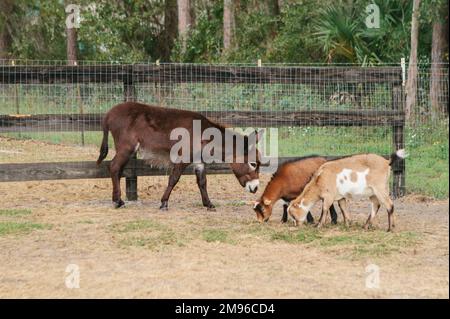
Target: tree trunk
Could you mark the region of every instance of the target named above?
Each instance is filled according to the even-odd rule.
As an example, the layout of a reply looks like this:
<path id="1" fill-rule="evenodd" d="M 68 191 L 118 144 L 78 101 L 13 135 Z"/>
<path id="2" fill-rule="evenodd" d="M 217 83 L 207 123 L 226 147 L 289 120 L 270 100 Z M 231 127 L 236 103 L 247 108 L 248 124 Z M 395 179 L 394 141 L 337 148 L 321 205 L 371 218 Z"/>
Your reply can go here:
<path id="1" fill-rule="evenodd" d="M 178 34 L 182 42 L 182 47 L 183 51 L 184 51 L 186 47 L 186 43 L 188 35 L 189 29 L 192 23 L 191 14 L 191 0 L 177 0 L 178 8 Z"/>
<path id="2" fill-rule="evenodd" d="M 268 4 L 269 12 L 272 16 L 276 16 L 280 14 L 280 5 L 279 0 L 267 0 L 269 1 Z"/>
<path id="3" fill-rule="evenodd" d="M 432 119 L 434 120 L 444 114 L 448 116 L 448 110 L 447 101 L 444 100 L 445 93 L 444 92 L 444 76 L 446 69 L 442 63 L 444 54 L 448 49 L 448 40 L 446 32 L 447 28 L 445 18 L 447 11 L 446 5 L 443 5 L 439 12 L 439 16 L 433 24 L 432 42 L 431 61 L 430 97 L 431 105 L 431 111 Z"/>
<path id="4" fill-rule="evenodd" d="M 166 62 L 170 61 L 170 57 L 174 42 L 177 36 L 177 14 L 178 16 L 177 7 L 177 0 L 165 0 L 164 15 L 164 28 L 161 40 L 158 46 L 159 55 L 162 61 Z"/>
<path id="5" fill-rule="evenodd" d="M 66 46 L 67 64 L 70 65 L 76 65 L 77 63 L 77 31 L 75 27 L 73 26 L 69 28 L 70 25 L 67 25 L 67 20 L 66 22 L 66 35 L 67 37 L 66 42 Z M 70 3 L 70 1 L 66 0 L 64 2 L 64 6 L 67 7 Z M 73 15 L 72 19 L 78 19 L 78 17 L 74 15 Z M 73 25 L 76 25 L 75 20 L 73 20 Z M 78 1 L 72 1 L 75 3 Z M 70 15 L 69 13 L 68 18 Z"/>
<path id="6" fill-rule="evenodd" d="M 234 0 L 224 0 L 223 23 L 223 41 L 224 51 L 225 51 L 229 50 L 232 46 L 234 42 L 235 17 L 234 13 L 235 3 L 234 5 Z"/>
<path id="7" fill-rule="evenodd" d="M 4 59 L 9 57 L 11 45 L 12 43 L 12 39 L 9 28 L 9 23 L 10 23 L 9 19 L 12 13 L 13 9 L 13 1 L 7 0 L 2 0 L 0 3 L 0 59 Z"/>
<path id="8" fill-rule="evenodd" d="M 406 88 L 406 115 L 407 121 L 414 112 L 417 90 L 417 75 L 418 71 L 417 60 L 418 43 L 419 23 L 419 14 L 420 0 L 414 0 L 413 5 L 413 10 L 411 28 L 411 47 Z"/>
<path id="9" fill-rule="evenodd" d="M 278 0 L 277 3 L 278 1 L 278 6 L 280 13 L 283 9 L 284 3 L 286 1 L 282 0 Z"/>
<path id="10" fill-rule="evenodd" d="M 76 65 L 77 59 L 77 32 L 76 28 L 66 28 L 67 38 L 67 61 L 68 65 Z"/>

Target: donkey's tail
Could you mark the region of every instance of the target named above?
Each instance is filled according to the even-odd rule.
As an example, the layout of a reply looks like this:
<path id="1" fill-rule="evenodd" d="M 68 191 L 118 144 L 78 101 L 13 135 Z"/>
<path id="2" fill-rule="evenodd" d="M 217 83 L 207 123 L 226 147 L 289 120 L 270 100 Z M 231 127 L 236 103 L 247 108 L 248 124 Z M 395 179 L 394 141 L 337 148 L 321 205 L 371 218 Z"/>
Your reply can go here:
<path id="1" fill-rule="evenodd" d="M 391 154 L 389 164 L 391 166 L 395 165 L 398 162 L 406 158 L 408 155 L 405 150 L 406 149 L 401 149 Z"/>
<path id="2" fill-rule="evenodd" d="M 101 144 L 99 156 L 97 160 L 97 165 L 99 165 L 106 157 L 108 153 L 108 137 L 109 129 L 107 124 L 106 117 L 105 118 L 102 123 L 103 129 L 103 135 L 102 144 Z"/>

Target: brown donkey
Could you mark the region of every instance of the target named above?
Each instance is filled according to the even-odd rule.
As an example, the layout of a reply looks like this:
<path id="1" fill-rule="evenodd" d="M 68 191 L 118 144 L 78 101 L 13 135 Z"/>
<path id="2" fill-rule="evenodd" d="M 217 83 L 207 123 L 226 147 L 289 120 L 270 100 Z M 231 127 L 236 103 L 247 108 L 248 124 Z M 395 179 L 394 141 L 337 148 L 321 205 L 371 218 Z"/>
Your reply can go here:
<path id="1" fill-rule="evenodd" d="M 206 173 L 202 157 L 200 162 L 193 160 L 195 155 L 202 151 L 211 140 L 201 138 L 200 149 L 193 149 L 193 124 L 195 120 L 200 124 L 202 136 L 205 129 L 215 129 L 221 132 L 222 151 L 220 160 L 224 160 L 226 155 L 232 152 L 233 156 L 230 167 L 242 187 L 253 193 L 257 191 L 259 183 L 259 169 L 260 165 L 259 156 L 256 145 L 261 134 L 255 131 L 248 136 L 235 135 L 233 139 L 232 150 L 225 150 L 225 127 L 212 121 L 197 112 L 147 105 L 134 102 L 127 102 L 115 106 L 106 114 L 102 122 L 103 130 L 103 138 L 97 163 L 98 165 L 106 158 L 108 151 L 108 136 L 109 130 L 113 137 L 116 150 L 116 154 L 110 163 L 110 172 L 113 186 L 112 199 L 117 208 L 125 205 L 121 198 L 120 179 L 123 169 L 132 155 L 138 152 L 149 164 L 159 167 L 171 168 L 168 185 L 161 199 L 160 209 L 167 210 L 169 197 L 185 168 L 194 163 L 194 169 L 202 199 L 203 206 L 211 210 L 215 207 L 210 201 L 207 191 Z M 171 160 L 172 147 L 179 141 L 171 139 L 171 131 L 179 128 L 189 133 L 190 143 L 190 156 L 188 161 L 176 162 Z M 252 150 L 257 154 L 251 162 L 249 154 Z M 243 154 L 240 149 L 239 145 L 243 145 Z"/>

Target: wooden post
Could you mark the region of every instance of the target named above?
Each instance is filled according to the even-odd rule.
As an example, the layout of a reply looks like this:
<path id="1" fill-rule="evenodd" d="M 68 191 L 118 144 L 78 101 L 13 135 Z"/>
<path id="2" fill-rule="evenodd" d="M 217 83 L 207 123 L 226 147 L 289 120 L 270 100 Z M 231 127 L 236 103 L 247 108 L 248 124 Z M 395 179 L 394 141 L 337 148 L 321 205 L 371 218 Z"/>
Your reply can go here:
<path id="1" fill-rule="evenodd" d="M 137 185 L 136 162 L 136 154 L 133 154 L 131 158 L 128 166 L 132 169 L 132 173 L 130 177 L 126 177 L 126 196 L 129 201 L 135 201 L 138 199 L 137 192 Z M 127 79 L 124 80 L 124 101 L 136 101 L 136 92 L 135 87 L 133 83 L 132 76 L 132 69 L 130 69 Z"/>
<path id="2" fill-rule="evenodd" d="M 393 179 L 392 194 L 394 198 L 397 198 L 405 195 L 405 174 L 406 172 L 405 167 L 405 163 L 406 162 L 402 161 L 392 167 L 393 175 Z M 394 151 L 405 148 L 404 135 L 404 124 L 396 124 L 392 127 L 393 135 L 393 145 Z M 395 110 L 404 110 L 403 103 L 403 87 L 400 85 L 395 85 L 392 89 L 392 108 Z"/>

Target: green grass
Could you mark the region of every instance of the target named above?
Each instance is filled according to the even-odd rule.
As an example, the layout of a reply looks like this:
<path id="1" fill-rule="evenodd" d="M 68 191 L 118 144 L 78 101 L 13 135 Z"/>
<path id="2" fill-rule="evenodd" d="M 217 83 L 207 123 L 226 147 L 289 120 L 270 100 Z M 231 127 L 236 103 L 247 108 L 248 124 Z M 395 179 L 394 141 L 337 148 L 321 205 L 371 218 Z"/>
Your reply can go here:
<path id="1" fill-rule="evenodd" d="M 229 234 L 227 231 L 216 229 L 207 229 L 202 232 L 202 239 L 206 241 L 207 242 L 212 242 L 229 243 L 230 241 Z"/>
<path id="2" fill-rule="evenodd" d="M 111 227 L 112 230 L 119 233 L 125 233 L 138 231 L 151 230 L 158 230 L 165 229 L 165 226 L 161 224 L 154 221 L 145 219 L 146 220 L 139 220 L 122 223 L 113 224 Z"/>
<path id="3" fill-rule="evenodd" d="M 310 226 L 300 228 L 296 230 L 274 231 L 271 236 L 271 240 L 276 241 L 281 241 L 293 244 L 309 244 L 326 250 L 335 251 L 346 256 L 352 257 L 365 256 L 374 256 L 378 257 L 383 256 L 406 249 L 415 245 L 419 242 L 420 236 L 414 232 L 407 232 L 393 233 L 387 232 L 383 229 L 377 229 L 368 231 L 362 230 L 360 225 L 354 225 L 349 228 L 341 227 L 343 229 L 331 229 L 335 226 L 326 227 L 324 230 L 319 230 Z"/>
<path id="4" fill-rule="evenodd" d="M 175 231 L 166 225 L 150 220 L 136 220 L 138 221 L 133 221 L 113 224 L 110 228 L 110 231 L 117 234 L 119 245 L 123 247 L 131 246 L 140 247 L 144 247 L 149 249 L 158 251 L 164 249 L 164 247 L 175 245 L 176 246 L 183 246 L 185 242 L 189 240 L 184 234 Z"/>
<path id="5" fill-rule="evenodd" d="M 32 213 L 31 210 L 25 209 L 0 209 L 0 216 L 6 216 L 10 217 L 17 216 L 26 216 L 31 214 Z"/>
<path id="6" fill-rule="evenodd" d="M 240 237 L 249 237 L 261 242 L 281 242 L 299 246 L 299 250 L 303 246 L 311 246 L 330 253 L 336 253 L 345 258 L 376 257 L 386 256 L 396 252 L 400 252 L 412 247 L 420 242 L 421 236 L 414 232 L 388 232 L 384 229 L 377 228 L 369 231 L 363 230 L 361 225 L 355 223 L 349 227 L 342 225 L 327 225 L 322 229 L 318 229 L 310 225 L 297 228 L 280 225 L 260 224 L 245 225 L 237 231 L 227 235 L 238 242 Z"/>
<path id="7" fill-rule="evenodd" d="M 323 229 L 318 229 L 310 225 L 299 227 L 292 227 L 288 225 L 274 224 L 260 224 L 253 221 L 247 221 L 231 219 L 224 220 L 219 217 L 202 217 L 188 223 L 188 228 L 175 224 L 168 224 L 147 220 L 130 221 L 114 224 L 110 228 L 120 246 L 129 247 L 140 247 L 155 250 L 161 250 L 167 247 L 174 247 L 183 246 L 195 240 L 199 240 L 209 243 L 215 243 L 245 246 L 249 243 L 275 244 L 284 243 L 293 245 L 294 249 L 303 249 L 307 247 L 312 247 L 326 253 L 337 255 L 343 258 L 383 257 L 398 252 L 403 252 L 419 244 L 422 238 L 421 234 L 409 231 L 392 233 L 383 228 L 376 227 L 370 230 L 364 230 L 360 224 L 355 223 L 348 227 L 341 224 L 337 225 L 326 225 Z"/>
<path id="8" fill-rule="evenodd" d="M 410 156 L 406 160 L 406 184 L 407 192 L 425 195 L 438 199 L 449 198 L 449 153 L 448 124 L 444 122 L 433 126 L 425 124 L 415 128 L 408 127 L 405 131 L 405 147 Z M 345 155 L 364 152 L 369 152 L 379 154 L 388 154 L 392 151 L 391 147 L 392 141 L 389 129 L 377 128 L 347 128 L 308 127 L 292 129 L 283 128 L 279 130 L 279 156 L 299 156 L 312 154 L 327 155 Z"/>
<path id="9" fill-rule="evenodd" d="M 82 141 L 81 132 L 26 132 L 24 133 L 2 133 L 1 137 L 2 136 L 12 138 L 16 138 L 28 140 L 33 140 L 45 142 L 53 144 L 80 145 L 81 145 Z M 102 132 L 84 132 L 84 145 L 92 145 L 97 147 L 101 144 L 102 136 Z M 113 142 L 111 137 L 109 140 L 110 147 L 113 147 Z"/>
<path id="10" fill-rule="evenodd" d="M 440 141 L 427 145 L 421 145 L 410 150 L 410 155 L 406 162 L 406 184 L 408 192 L 421 194 L 440 199 L 447 198 L 449 197 L 449 181 L 448 140 L 445 142 Z"/>
<path id="11" fill-rule="evenodd" d="M 294 232 L 290 231 L 274 231 L 270 236 L 271 241 L 282 241 L 290 243 L 309 243 L 314 241 L 320 239 L 319 233 L 313 229 L 309 228 L 302 229 L 304 230 Z"/>
<path id="12" fill-rule="evenodd" d="M 27 222 L 4 221 L 0 222 L 0 236 L 10 235 L 27 234 L 33 231 L 34 230 L 43 230 L 50 229 L 52 225 Z"/>

